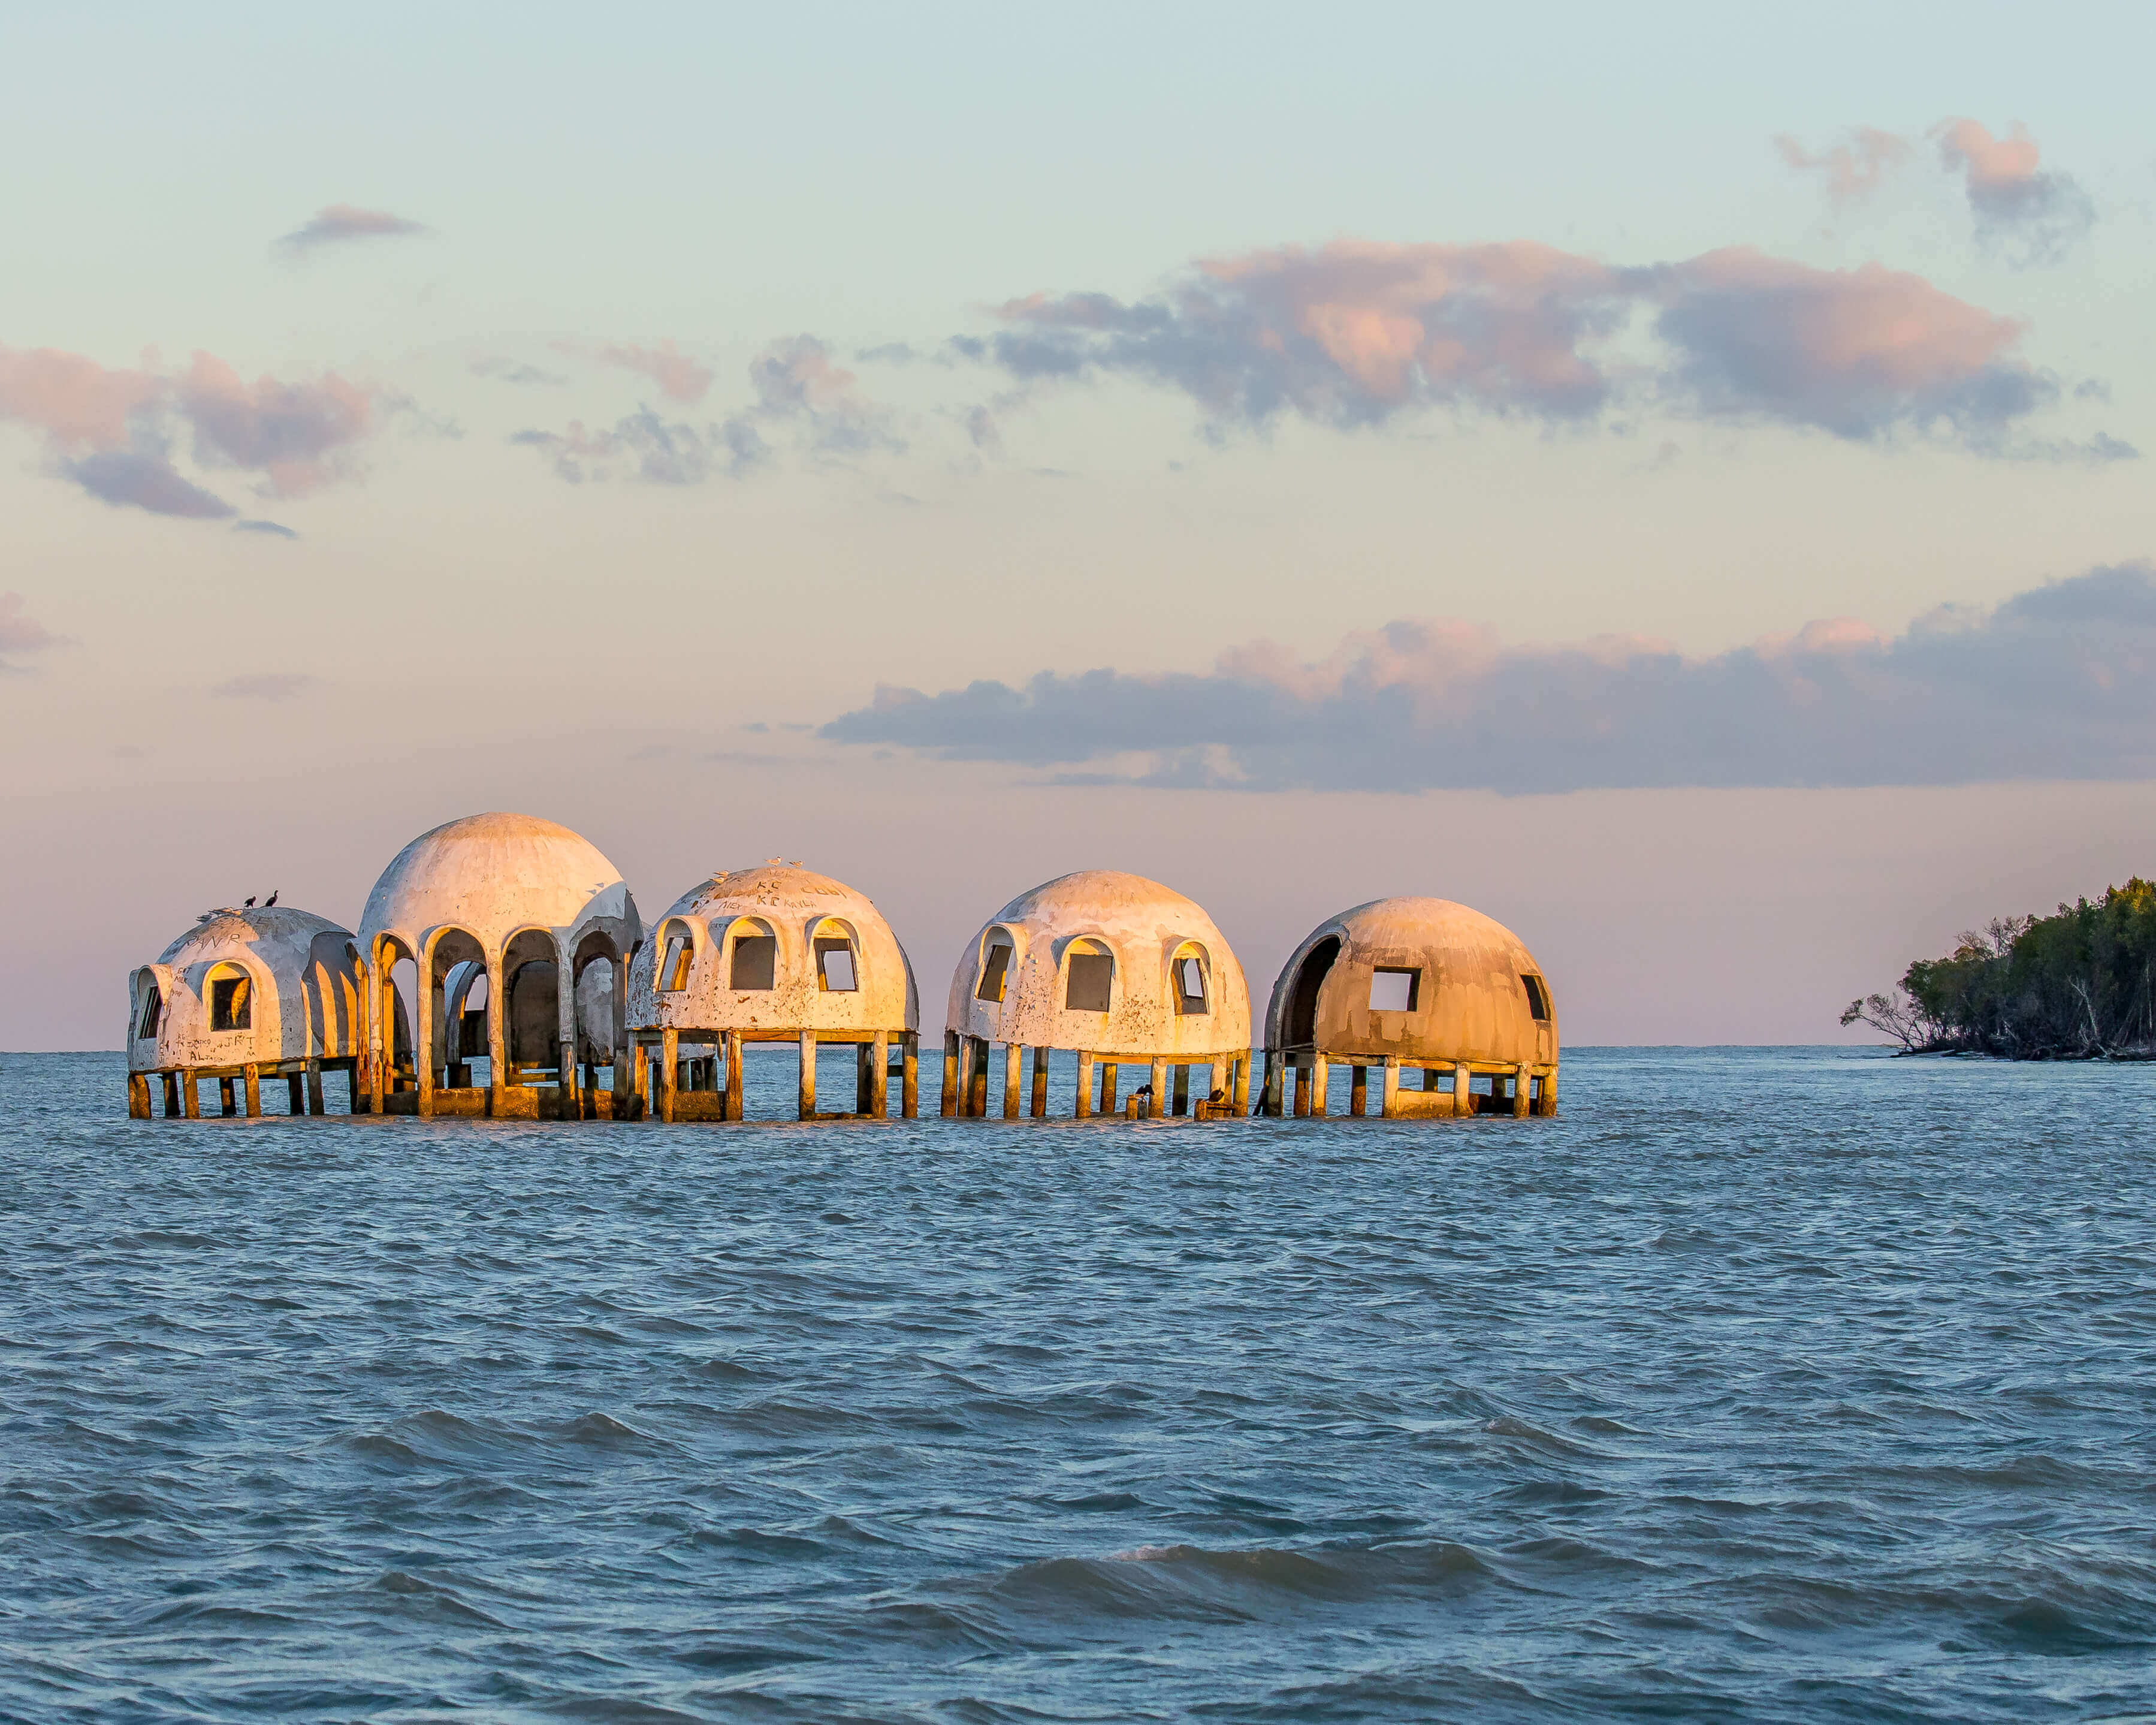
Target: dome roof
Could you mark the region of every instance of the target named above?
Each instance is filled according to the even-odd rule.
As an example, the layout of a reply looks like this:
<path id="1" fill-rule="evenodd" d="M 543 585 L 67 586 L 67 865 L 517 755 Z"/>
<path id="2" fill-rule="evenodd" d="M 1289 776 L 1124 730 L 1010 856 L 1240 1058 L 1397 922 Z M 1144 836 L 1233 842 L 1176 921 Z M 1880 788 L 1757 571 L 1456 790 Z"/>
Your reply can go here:
<path id="1" fill-rule="evenodd" d="M 491 947 L 521 927 L 570 930 L 596 918 L 634 920 L 634 907 L 619 872 L 596 847 L 571 829 L 543 819 L 516 814 L 490 813 L 465 817 L 436 828 L 408 843 L 386 869 L 370 893 L 361 922 L 361 937 L 370 948 L 376 937 L 388 932 L 414 946 L 427 931 L 446 926 L 460 927 Z"/>
<path id="2" fill-rule="evenodd" d="M 299 909 L 279 906 L 270 907 L 223 907 L 203 914 L 194 927 L 174 939 L 159 955 L 157 963 L 176 970 L 249 948 L 278 948 L 295 955 L 296 962 L 303 964 L 316 937 L 326 932 L 349 941 L 352 934 L 340 925 Z"/>
<path id="3" fill-rule="evenodd" d="M 1547 983 L 1532 954 L 1510 929 L 1469 906 L 1443 899 L 1409 896 L 1370 901 L 1327 919 L 1297 947 L 1275 984 L 1265 1021 L 1268 1047 L 1318 1047 L 1331 1055 L 1440 1060 L 1548 1063 L 1557 1058 L 1557 1021 Z M 1404 973 L 1389 996 L 1377 977 L 1380 971 Z"/>
<path id="4" fill-rule="evenodd" d="M 716 871 L 679 897 L 666 914 L 706 916 L 714 911 L 740 911 L 762 908 L 775 911 L 792 910 L 838 915 L 833 906 L 843 901 L 874 910 L 867 897 L 842 883 L 806 869 L 773 862 L 747 869 Z"/>
<path id="5" fill-rule="evenodd" d="M 993 1041 L 1181 1061 L 1208 1060 L 1250 1045 L 1248 988 L 1232 949 L 1201 906 L 1160 883 L 1126 871 L 1082 870 L 1056 878 L 1014 898 L 982 929 L 961 957 L 952 983 L 946 1020 L 947 1028 Z M 1112 960 L 1103 1009 L 1073 1004 L 1071 957 L 1101 953 Z M 1183 996 L 1171 970 L 1180 957 L 1196 957 L 1203 983 L 1199 994 Z M 999 944 L 1014 949 L 993 976 L 989 953 Z"/>
<path id="6" fill-rule="evenodd" d="M 154 963 L 138 968 L 131 977 L 128 1047 L 133 1070 L 343 1055 L 352 1051 L 364 1022 L 360 968 L 351 932 L 322 916 L 282 906 L 272 907 L 223 907 L 203 914 L 194 927 L 172 942 Z M 211 1009 L 213 983 L 244 976 L 247 979 L 245 1024 L 218 1029 Z"/>

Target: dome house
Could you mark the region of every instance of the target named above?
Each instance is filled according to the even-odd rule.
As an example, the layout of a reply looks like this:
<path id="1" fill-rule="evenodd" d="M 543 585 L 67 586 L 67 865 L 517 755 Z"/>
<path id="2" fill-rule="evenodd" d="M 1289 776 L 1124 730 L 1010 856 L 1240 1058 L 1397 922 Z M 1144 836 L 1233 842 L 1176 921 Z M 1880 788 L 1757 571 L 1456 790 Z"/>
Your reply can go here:
<path id="1" fill-rule="evenodd" d="M 1446 1117 L 1478 1113 L 1554 1114 L 1558 1103 L 1558 1026 L 1548 985 L 1532 955 L 1509 929 L 1467 906 L 1435 898 L 1399 897 L 1366 903 L 1327 920 L 1300 943 L 1276 983 L 1265 1019 L 1266 1070 L 1261 1110 L 1270 1115 L 1324 1115 L 1330 1065 L 1351 1065 L 1351 1115 L 1368 1114 L 1368 1073 L 1375 1066 L 1383 1074 L 1379 1112 L 1384 1118 Z M 1402 1088 L 1402 1074 L 1418 1071 L 1418 1088 Z M 1282 1094 L 1289 1074 L 1294 1077 L 1291 1101 Z"/>
<path id="2" fill-rule="evenodd" d="M 947 1010 L 942 1113 L 976 1117 L 986 1114 L 988 1055 L 993 1044 L 1004 1047 L 1004 1117 L 1019 1116 L 1024 1050 L 1034 1050 L 1029 1113 L 1045 1116 L 1050 1050 L 1078 1054 L 1076 1116 L 1094 1111 L 1094 1067 L 1100 1067 L 1098 1109 L 1115 1112 L 1120 1066 L 1132 1063 L 1149 1068 L 1146 1114 L 1188 1113 L 1191 1067 L 1207 1068 L 1200 1104 L 1207 1113 L 1240 1111 L 1247 1103 L 1251 1023 L 1247 986 L 1238 960 L 1217 927 L 1199 906 L 1159 883 L 1128 873 L 1092 870 L 1066 875 L 1015 897 L 985 924 L 959 957 Z"/>
<path id="3" fill-rule="evenodd" d="M 798 1118 L 887 1118 L 891 1047 L 900 1050 L 902 1116 L 916 1116 L 918 994 L 908 958 L 885 919 L 865 895 L 824 875 L 773 860 L 757 867 L 715 873 L 683 894 L 659 920 L 630 967 L 627 1010 L 630 1090 L 647 1099 L 647 1116 L 665 1121 L 742 1119 L 745 1047 L 751 1043 L 787 1043 L 798 1049 Z M 855 1097 L 850 1110 L 819 1111 L 816 1085 L 818 1048 L 835 1042 L 856 1050 Z M 654 1045 L 657 1055 L 655 1081 L 644 1065 Z"/>

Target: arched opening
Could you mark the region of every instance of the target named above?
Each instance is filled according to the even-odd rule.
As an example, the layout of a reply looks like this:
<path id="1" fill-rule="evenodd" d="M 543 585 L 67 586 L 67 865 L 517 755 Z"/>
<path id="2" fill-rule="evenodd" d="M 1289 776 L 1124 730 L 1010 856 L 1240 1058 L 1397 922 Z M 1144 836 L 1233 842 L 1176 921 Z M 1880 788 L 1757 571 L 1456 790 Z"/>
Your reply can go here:
<path id="1" fill-rule="evenodd" d="M 1338 957 L 1342 945 L 1338 936 L 1327 936 L 1311 948 L 1299 969 L 1291 993 L 1283 1038 L 1284 1046 L 1294 1047 L 1313 1045 L 1318 999 L 1322 985 Z"/>
<path id="2" fill-rule="evenodd" d="M 1547 983 L 1543 978 L 1533 973 L 1522 973 L 1522 980 L 1529 1001 L 1532 1015 L 1537 1022 L 1548 1022 L 1553 1016 Z"/>
<path id="3" fill-rule="evenodd" d="M 254 1024 L 254 981 L 243 966 L 225 962 L 212 967 L 205 980 L 205 998 L 208 1010 L 209 1029 L 214 1033 L 251 1030 Z"/>
<path id="4" fill-rule="evenodd" d="M 163 1004 L 161 988 L 154 975 L 145 978 L 138 1009 L 134 1034 L 137 1040 L 153 1040 L 157 1036 L 162 1023 Z"/>
<path id="5" fill-rule="evenodd" d="M 755 919 L 744 917 L 734 922 L 729 930 L 728 987 L 734 991 L 766 991 L 775 988 L 777 939 L 768 926 Z"/>
<path id="6" fill-rule="evenodd" d="M 451 927 L 434 937 L 431 963 L 433 998 L 430 1003 L 433 1032 L 432 1060 L 447 1089 L 475 1088 L 472 1062 L 490 1059 L 489 1015 L 493 1003 L 484 951 L 479 939 L 468 931 Z"/>
<path id="7" fill-rule="evenodd" d="M 502 960 L 506 1007 L 504 1024 L 508 1083 L 521 1083 L 521 1068 L 557 1069 L 559 1058 L 559 978 L 552 937 L 543 931 L 526 930 L 511 939 Z"/>
<path id="8" fill-rule="evenodd" d="M 615 942 L 606 934 L 595 931 L 587 933 L 572 956 L 572 1004 L 578 1059 L 593 1066 L 612 1063 L 616 1045 L 616 976 L 619 956 Z"/>
<path id="9" fill-rule="evenodd" d="M 1001 927 L 988 930 L 981 955 L 975 998 L 983 1002 L 1000 1003 L 1004 999 L 1014 958 L 1014 937 Z"/>
<path id="10" fill-rule="evenodd" d="M 819 992 L 855 992 L 858 988 L 859 951 L 851 926 L 837 918 L 827 918 L 816 924 L 811 933 L 811 944 Z"/>
<path id="11" fill-rule="evenodd" d="M 1114 969 L 1113 957 L 1104 943 L 1090 938 L 1075 941 L 1067 951 L 1065 963 L 1066 979 L 1065 1010 L 1077 1012 L 1106 1013 L 1111 1009 Z"/>
<path id="12" fill-rule="evenodd" d="M 1170 964 L 1170 992 L 1177 1015 L 1204 1015 L 1210 1012 L 1209 973 L 1205 950 L 1193 942 L 1178 949 Z"/>

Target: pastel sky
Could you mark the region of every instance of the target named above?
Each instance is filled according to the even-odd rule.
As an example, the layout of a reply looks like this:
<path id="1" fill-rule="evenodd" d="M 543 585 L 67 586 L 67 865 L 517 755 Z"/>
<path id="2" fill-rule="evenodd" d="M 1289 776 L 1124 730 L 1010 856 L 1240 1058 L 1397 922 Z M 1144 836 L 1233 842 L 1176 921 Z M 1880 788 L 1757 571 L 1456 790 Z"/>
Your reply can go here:
<path id="1" fill-rule="evenodd" d="M 2156 18 L 2146 6 L 1221 7 L 372 8 L 350 23 L 323 8 L 0 9 L 0 1048 L 116 1047 L 127 973 L 210 906 L 264 891 L 346 922 L 403 840 L 460 813 L 516 808 L 584 831 L 655 913 L 708 869 L 797 856 L 876 897 L 937 1002 L 961 941 L 1019 890 L 1080 866 L 1151 873 L 1207 905 L 1261 990 L 1306 929 L 1344 906 L 1398 892 L 1457 897 L 1509 923 L 1538 954 L 1572 1044 L 1833 1040 L 1840 1008 L 1994 913 L 2036 909 L 2156 865 L 2156 144 L 2144 93 Z"/>

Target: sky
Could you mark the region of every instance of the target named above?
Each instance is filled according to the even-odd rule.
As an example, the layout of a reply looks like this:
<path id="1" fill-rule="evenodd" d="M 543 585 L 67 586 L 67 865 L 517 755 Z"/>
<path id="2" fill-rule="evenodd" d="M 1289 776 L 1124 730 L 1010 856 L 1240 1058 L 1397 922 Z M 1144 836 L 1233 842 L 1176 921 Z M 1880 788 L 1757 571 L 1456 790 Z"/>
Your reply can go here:
<path id="1" fill-rule="evenodd" d="M 1499 917 L 1537 953 L 1571 1044 L 1833 1041 L 1840 1008 L 1994 915 L 2042 909 L 2156 865 L 2156 143 L 2140 86 L 2156 27 L 2146 7 L 1390 7 L 458 8 L 1 8 L 0 547 L 0 1048 L 118 1046 L 127 976 L 211 906 L 266 891 L 347 924 L 403 841 L 459 814 L 512 808 L 577 827 L 620 867 L 649 916 L 712 869 L 795 856 L 871 894 L 910 950 L 932 1019 L 962 944 L 1007 899 L 1073 868 L 1134 869 L 1205 904 L 1262 994 L 1304 932 L 1342 907 L 1396 893 L 1454 897 Z"/>

